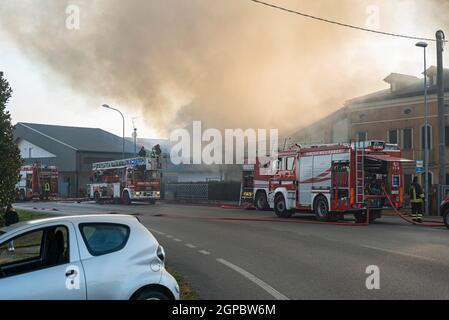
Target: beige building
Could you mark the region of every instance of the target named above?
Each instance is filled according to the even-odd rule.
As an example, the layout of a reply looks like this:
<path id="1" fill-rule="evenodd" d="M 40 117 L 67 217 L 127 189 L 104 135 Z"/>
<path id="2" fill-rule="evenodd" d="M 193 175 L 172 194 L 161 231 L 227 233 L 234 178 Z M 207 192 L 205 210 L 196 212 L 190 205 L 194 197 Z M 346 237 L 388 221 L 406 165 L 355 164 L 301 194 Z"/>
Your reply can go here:
<path id="1" fill-rule="evenodd" d="M 423 160 L 424 156 L 424 91 L 424 79 L 402 74 L 393 73 L 383 80 L 389 84 L 389 88 L 347 101 L 343 107 L 329 116 L 294 134 L 294 140 L 304 144 L 310 144 L 348 142 L 352 140 L 384 140 L 390 143 L 397 144 L 402 148 L 404 157 L 413 160 Z M 430 183 L 439 185 L 438 176 L 438 138 L 436 80 L 436 67 L 432 66 L 427 71 L 428 78 L 429 124 L 429 157 Z M 415 162 L 404 166 L 405 182 L 407 187 L 415 173 Z M 444 75 L 446 98 L 449 103 L 449 69 L 445 69 Z M 448 124 L 449 108 L 446 112 L 446 126 L 445 130 L 447 154 L 449 157 L 449 129 Z M 449 184 L 449 164 L 446 160 L 446 168 L 447 172 L 446 179 L 442 184 Z"/>

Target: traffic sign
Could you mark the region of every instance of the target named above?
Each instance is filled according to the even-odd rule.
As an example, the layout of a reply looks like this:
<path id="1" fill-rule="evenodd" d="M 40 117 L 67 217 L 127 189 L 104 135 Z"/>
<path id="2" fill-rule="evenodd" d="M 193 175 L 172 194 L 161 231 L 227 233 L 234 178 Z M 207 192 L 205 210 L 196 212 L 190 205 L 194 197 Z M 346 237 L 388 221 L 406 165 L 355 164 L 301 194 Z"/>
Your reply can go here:
<path id="1" fill-rule="evenodd" d="M 421 174 L 424 173 L 424 161 L 420 160 L 416 161 L 416 172 L 417 174 Z"/>

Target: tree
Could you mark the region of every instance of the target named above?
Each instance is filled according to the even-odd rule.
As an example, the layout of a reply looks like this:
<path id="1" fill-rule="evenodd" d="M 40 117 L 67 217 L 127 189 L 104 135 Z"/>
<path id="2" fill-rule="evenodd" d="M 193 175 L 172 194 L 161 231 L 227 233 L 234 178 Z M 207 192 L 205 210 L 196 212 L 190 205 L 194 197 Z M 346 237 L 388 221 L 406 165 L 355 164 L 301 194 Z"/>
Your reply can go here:
<path id="1" fill-rule="evenodd" d="M 13 127 L 11 123 L 11 117 L 9 111 L 6 110 L 7 103 L 11 97 L 12 90 L 7 80 L 3 76 L 3 72 L 0 72 L 0 208 L 4 208 L 5 206 L 14 202 L 17 196 L 17 193 L 15 185 L 19 180 L 19 173 L 22 162 L 19 149 L 13 138 Z"/>

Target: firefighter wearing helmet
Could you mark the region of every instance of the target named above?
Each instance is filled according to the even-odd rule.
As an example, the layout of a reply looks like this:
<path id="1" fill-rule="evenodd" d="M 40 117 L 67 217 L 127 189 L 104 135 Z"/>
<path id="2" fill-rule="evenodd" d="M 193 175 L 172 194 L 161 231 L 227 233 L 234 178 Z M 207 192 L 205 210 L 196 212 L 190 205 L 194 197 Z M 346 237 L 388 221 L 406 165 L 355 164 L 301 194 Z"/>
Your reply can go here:
<path id="1" fill-rule="evenodd" d="M 140 158 L 141 157 L 146 157 L 147 155 L 147 153 L 144 146 L 141 146 L 141 148 L 138 154 Z"/>
<path id="2" fill-rule="evenodd" d="M 412 217 L 413 221 L 420 222 L 421 224 L 423 217 L 423 209 L 422 211 L 424 196 L 423 190 L 421 186 L 418 182 L 418 177 L 414 176 L 413 182 L 410 188 L 410 200 L 412 208 Z"/>

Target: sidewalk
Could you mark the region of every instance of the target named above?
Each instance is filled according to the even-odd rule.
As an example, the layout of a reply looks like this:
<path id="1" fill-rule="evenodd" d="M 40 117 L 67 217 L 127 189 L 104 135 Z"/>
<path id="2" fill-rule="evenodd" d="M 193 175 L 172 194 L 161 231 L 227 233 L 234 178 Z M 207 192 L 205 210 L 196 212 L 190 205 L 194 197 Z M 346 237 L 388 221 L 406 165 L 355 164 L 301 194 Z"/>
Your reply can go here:
<path id="1" fill-rule="evenodd" d="M 425 219 L 431 221 L 440 222 L 442 221 L 442 217 L 440 216 L 432 215 L 434 216 L 425 216 Z M 383 216 L 393 217 L 398 215 L 393 211 L 395 210 L 383 210 L 382 213 Z M 404 214 L 410 215 L 411 211 L 410 209 L 402 209 L 400 212 Z"/>

